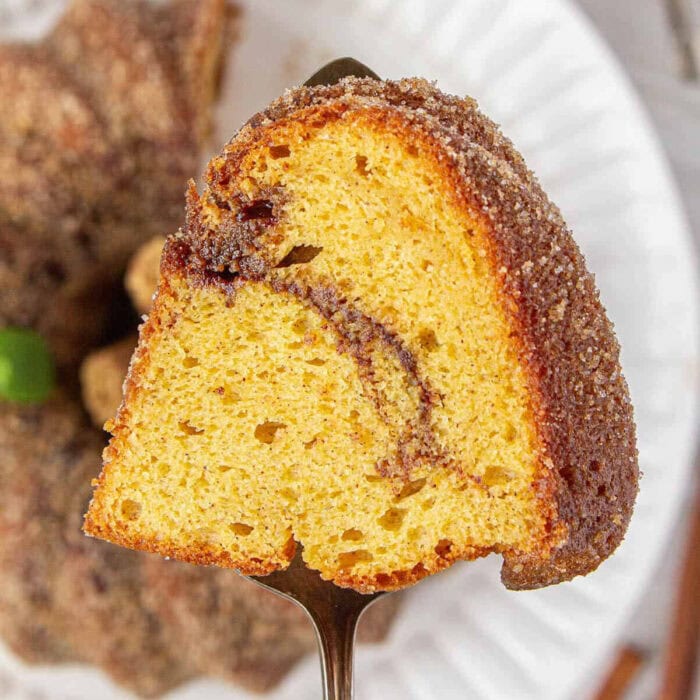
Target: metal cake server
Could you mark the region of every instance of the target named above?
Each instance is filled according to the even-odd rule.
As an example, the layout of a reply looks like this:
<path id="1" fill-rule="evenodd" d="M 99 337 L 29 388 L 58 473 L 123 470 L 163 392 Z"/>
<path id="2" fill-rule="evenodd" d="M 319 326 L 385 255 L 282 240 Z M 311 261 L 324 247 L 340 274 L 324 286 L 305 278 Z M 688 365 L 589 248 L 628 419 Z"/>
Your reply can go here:
<path id="1" fill-rule="evenodd" d="M 297 554 L 288 569 L 260 577 L 246 577 L 251 581 L 296 603 L 303 608 L 313 623 L 319 645 L 325 700 L 350 700 L 353 696 L 353 654 L 357 624 L 364 610 L 385 593 L 379 592 L 369 595 L 364 595 L 350 589 L 342 588 L 322 579 L 317 571 L 307 568 L 302 559 L 301 547 L 298 546 Z"/>
<path id="2" fill-rule="evenodd" d="M 353 693 L 353 654 L 357 624 L 364 610 L 380 597 L 383 593 L 364 595 L 350 589 L 341 588 L 321 578 L 318 572 L 307 568 L 302 558 L 302 548 L 298 545 L 296 555 L 288 569 L 262 577 L 246 577 L 251 581 L 294 602 L 303 608 L 313 623 L 319 644 L 324 688 L 324 699 L 329 700 L 351 700 Z M 347 76 L 379 78 L 376 74 L 361 63 L 351 58 L 339 58 L 325 65 L 305 82 L 305 86 L 330 85 Z"/>
<path id="3" fill-rule="evenodd" d="M 355 59 L 348 57 L 344 57 L 333 60 L 322 67 L 311 76 L 303 85 L 310 87 L 320 85 L 331 85 L 337 82 L 342 78 L 351 76 L 358 77 L 370 77 L 379 80 L 379 76 L 368 67 Z"/>

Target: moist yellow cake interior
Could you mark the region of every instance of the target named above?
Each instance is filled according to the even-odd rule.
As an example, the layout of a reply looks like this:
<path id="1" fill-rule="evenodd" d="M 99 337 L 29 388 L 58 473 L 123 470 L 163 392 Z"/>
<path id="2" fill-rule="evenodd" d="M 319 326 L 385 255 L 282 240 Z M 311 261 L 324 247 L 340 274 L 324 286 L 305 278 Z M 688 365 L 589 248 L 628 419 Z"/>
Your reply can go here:
<path id="1" fill-rule="evenodd" d="M 338 571 L 360 576 L 411 569 L 419 563 L 428 568 L 441 557 L 477 555 L 477 548 L 530 550 L 544 539 L 545 520 L 532 488 L 536 467 L 536 444 L 524 378 L 484 249 L 484 232 L 477 217 L 468 218 L 449 192 L 435 159 L 362 115 L 325 123 L 315 129 L 295 121 L 274 130 L 275 140 L 252 149 L 243 162 L 246 179 L 235 184 L 254 197 L 266 186 L 282 186 L 286 199 L 272 246 L 277 262 L 294 250 L 312 251 L 308 261 L 273 270 L 277 276 L 329 283 L 356 308 L 400 337 L 416 359 L 418 372 L 438 397 L 430 419 L 445 461 L 440 466 L 424 460 L 407 475 L 381 476 L 376 466 L 391 453 L 404 418 L 416 412 L 419 394 L 393 355 L 378 348 L 372 355 L 375 385 L 385 401 L 378 411 L 350 353 L 337 350 L 339 339 L 331 324 L 306 300 L 273 290 L 267 282 L 246 282 L 232 301 L 219 288 L 192 285 L 183 277 L 171 278 L 172 304 L 157 304 L 154 313 L 166 333 L 152 335 L 141 369 L 140 390 L 133 398 L 119 469 L 106 469 L 102 504 L 132 537 L 232 553 L 232 559 L 284 564 L 281 552 L 291 536 L 303 544 L 306 562 L 331 578 Z M 210 199 L 203 206 L 213 227 L 220 214 Z"/>

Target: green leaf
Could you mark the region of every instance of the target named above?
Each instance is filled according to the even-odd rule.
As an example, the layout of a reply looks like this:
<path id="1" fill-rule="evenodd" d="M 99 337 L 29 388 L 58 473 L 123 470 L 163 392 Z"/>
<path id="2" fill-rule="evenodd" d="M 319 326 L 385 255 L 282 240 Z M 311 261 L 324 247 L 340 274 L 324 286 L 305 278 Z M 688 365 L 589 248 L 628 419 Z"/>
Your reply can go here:
<path id="1" fill-rule="evenodd" d="M 23 404 L 34 404 L 43 402 L 51 392 L 55 384 L 55 372 L 53 358 L 43 338 L 33 330 L 14 327 L 6 327 L 0 331 L 0 399 Z"/>

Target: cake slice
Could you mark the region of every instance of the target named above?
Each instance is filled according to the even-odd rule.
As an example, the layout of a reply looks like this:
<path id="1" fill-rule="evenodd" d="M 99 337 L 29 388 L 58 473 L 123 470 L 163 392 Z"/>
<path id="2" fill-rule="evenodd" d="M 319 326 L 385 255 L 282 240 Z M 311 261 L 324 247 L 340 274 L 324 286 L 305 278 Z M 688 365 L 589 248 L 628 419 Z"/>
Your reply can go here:
<path id="1" fill-rule="evenodd" d="M 204 192 L 189 186 L 186 227 L 166 241 L 157 296 L 131 364 L 122 407 L 107 427 L 113 434 L 85 523 L 87 533 L 124 545 L 196 563 L 233 567 L 246 574 L 264 574 L 287 567 L 299 542 L 306 563 L 337 584 L 363 591 L 404 587 L 457 561 L 497 552 L 504 556 L 503 582 L 512 589 L 540 587 L 590 572 L 619 545 L 631 516 L 638 475 L 632 408 L 619 364 L 619 348 L 585 263 L 557 209 L 550 203 L 516 151 L 472 101 L 446 96 L 424 80 L 380 81 L 367 78 L 293 90 L 251 119 L 208 167 Z"/>

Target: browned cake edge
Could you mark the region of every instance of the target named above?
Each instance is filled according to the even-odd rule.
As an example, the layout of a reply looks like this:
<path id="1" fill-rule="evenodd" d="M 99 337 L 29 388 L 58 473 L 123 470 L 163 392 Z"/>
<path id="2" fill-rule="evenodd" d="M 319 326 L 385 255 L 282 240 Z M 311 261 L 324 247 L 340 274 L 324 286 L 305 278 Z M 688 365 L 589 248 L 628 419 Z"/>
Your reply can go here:
<path id="1" fill-rule="evenodd" d="M 517 152 L 492 122 L 479 113 L 473 101 L 446 96 L 422 79 L 382 82 L 369 79 L 346 79 L 331 87 L 301 88 L 291 91 L 250 120 L 209 168 L 207 182 L 214 195 L 233 181 L 243 155 L 260 142 L 266 143 L 285 120 L 304 120 L 316 126 L 358 111 L 371 114 L 379 130 L 388 128 L 436 160 L 454 191 L 447 193 L 470 217 L 479 212 L 490 233 L 484 241 L 527 376 L 541 448 L 540 468 L 534 486 L 547 516 L 553 539 L 563 530 L 565 540 L 550 552 L 551 541 L 532 554 L 504 551 L 503 581 L 507 587 L 517 589 L 540 587 L 592 571 L 612 553 L 624 536 L 637 492 L 638 467 L 632 408 L 619 364 L 619 347 L 579 250 L 556 209 L 547 198 Z M 255 271 L 246 267 L 244 254 L 231 258 L 231 241 L 210 230 L 205 241 L 197 217 L 197 194 L 191 190 L 186 230 L 169 240 L 163 262 L 163 277 L 154 312 L 144 328 L 127 383 L 125 402 L 113 425 L 114 438 L 105 452 L 106 464 L 117 459 L 126 430 L 130 397 L 138 390 L 139 376 L 148 360 L 147 342 L 167 314 L 170 275 L 186 275 L 195 282 L 235 287 Z M 194 562 L 241 568 L 250 573 L 267 573 L 271 566 L 264 562 L 234 562 L 228 553 L 200 548 L 183 549 L 172 543 L 137 540 L 113 531 L 99 504 L 99 490 L 86 518 L 85 531 L 116 542 Z M 337 582 L 365 590 L 406 586 L 433 572 L 421 565 L 410 571 L 382 575 L 381 581 L 346 576 Z M 473 549 L 467 552 L 450 552 L 437 568 L 445 568 L 458 558 L 471 558 L 486 551 Z M 293 556 L 294 544 L 291 540 L 284 549 L 285 558 Z"/>

